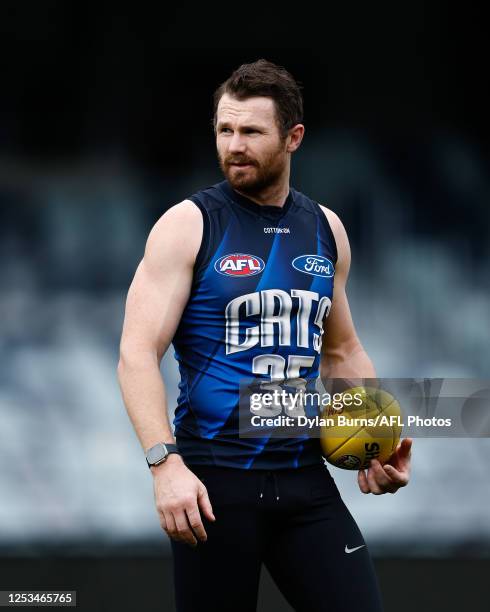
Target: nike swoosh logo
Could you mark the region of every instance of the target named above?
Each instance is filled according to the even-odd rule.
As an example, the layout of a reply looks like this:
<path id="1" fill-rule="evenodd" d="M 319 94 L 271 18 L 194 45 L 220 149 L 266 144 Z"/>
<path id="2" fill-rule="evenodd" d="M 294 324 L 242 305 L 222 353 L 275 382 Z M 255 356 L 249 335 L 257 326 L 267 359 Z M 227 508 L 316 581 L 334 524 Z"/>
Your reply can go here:
<path id="1" fill-rule="evenodd" d="M 354 548 L 349 549 L 347 545 L 345 547 L 345 553 L 349 554 L 350 553 L 354 552 L 364 547 L 366 545 L 362 545 Z"/>

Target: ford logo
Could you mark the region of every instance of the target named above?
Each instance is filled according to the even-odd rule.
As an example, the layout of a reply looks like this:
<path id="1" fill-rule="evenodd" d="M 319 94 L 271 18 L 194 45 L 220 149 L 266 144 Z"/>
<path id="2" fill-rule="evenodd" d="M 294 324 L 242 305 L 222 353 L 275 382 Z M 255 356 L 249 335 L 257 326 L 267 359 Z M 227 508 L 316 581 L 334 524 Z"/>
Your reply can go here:
<path id="1" fill-rule="evenodd" d="M 334 273 L 334 267 L 332 262 L 325 257 L 318 255 L 303 255 L 298 257 L 297 257 L 292 261 L 292 265 L 296 270 L 312 275 L 327 278 L 333 277 Z"/>

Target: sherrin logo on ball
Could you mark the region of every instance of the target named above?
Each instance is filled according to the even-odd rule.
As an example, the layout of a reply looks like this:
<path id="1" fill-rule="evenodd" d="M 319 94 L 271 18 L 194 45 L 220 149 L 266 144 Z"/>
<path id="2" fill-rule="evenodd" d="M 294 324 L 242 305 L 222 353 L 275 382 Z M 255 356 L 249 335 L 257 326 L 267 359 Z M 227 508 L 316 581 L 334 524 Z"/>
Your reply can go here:
<path id="1" fill-rule="evenodd" d="M 214 267 L 217 272 L 224 275 L 237 277 L 249 276 L 259 274 L 265 267 L 265 263 L 260 257 L 248 254 L 238 253 L 226 255 L 218 259 L 215 263 Z"/>
<path id="2" fill-rule="evenodd" d="M 349 470 L 368 469 L 371 459 L 377 459 L 382 465 L 388 460 L 396 449 L 401 436 L 403 424 L 400 404 L 393 395 L 378 387 L 367 387 L 359 386 L 350 389 L 342 394 L 343 400 L 343 406 L 341 410 L 326 408 L 323 413 L 330 416 L 330 423 L 320 429 L 320 438 L 322 453 L 328 463 L 340 468 Z M 361 402 L 352 402 L 349 398 L 360 398 Z"/>
<path id="3" fill-rule="evenodd" d="M 334 267 L 332 262 L 326 257 L 318 255 L 302 255 L 295 258 L 292 262 L 292 266 L 297 270 L 311 275 L 324 277 L 327 278 L 333 277 L 334 273 Z"/>

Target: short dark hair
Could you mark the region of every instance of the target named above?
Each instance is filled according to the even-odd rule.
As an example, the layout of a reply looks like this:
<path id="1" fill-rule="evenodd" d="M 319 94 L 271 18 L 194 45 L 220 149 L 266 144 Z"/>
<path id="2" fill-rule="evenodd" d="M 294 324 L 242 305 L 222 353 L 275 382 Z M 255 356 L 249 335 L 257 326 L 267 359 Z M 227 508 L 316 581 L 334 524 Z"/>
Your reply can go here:
<path id="1" fill-rule="evenodd" d="M 243 64 L 233 72 L 231 76 L 216 89 L 213 99 L 214 103 L 214 110 L 213 125 L 216 130 L 217 118 L 217 110 L 220 99 L 226 93 L 239 100 L 243 100 L 256 96 L 270 97 L 274 101 L 276 112 L 276 118 L 282 137 L 285 138 L 289 129 L 303 120 L 303 101 L 301 91 L 301 86 L 288 71 L 284 68 L 264 59 L 260 59 L 252 63 Z"/>

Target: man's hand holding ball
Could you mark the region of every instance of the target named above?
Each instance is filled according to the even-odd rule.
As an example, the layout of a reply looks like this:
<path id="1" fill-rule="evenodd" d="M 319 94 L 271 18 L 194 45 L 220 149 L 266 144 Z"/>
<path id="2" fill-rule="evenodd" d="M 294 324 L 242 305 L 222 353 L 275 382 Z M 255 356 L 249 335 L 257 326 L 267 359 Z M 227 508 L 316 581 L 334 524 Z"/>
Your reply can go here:
<path id="1" fill-rule="evenodd" d="M 378 495 L 386 493 L 395 493 L 398 489 L 407 485 L 410 477 L 412 438 L 405 438 L 400 442 L 402 427 L 402 413 L 398 401 L 389 393 L 377 387 L 359 385 L 343 391 L 339 406 L 329 406 L 324 412 L 323 416 L 329 418 L 329 424 L 321 429 L 321 443 L 324 456 L 329 463 L 342 469 L 358 470 L 358 483 L 362 493 Z"/>

